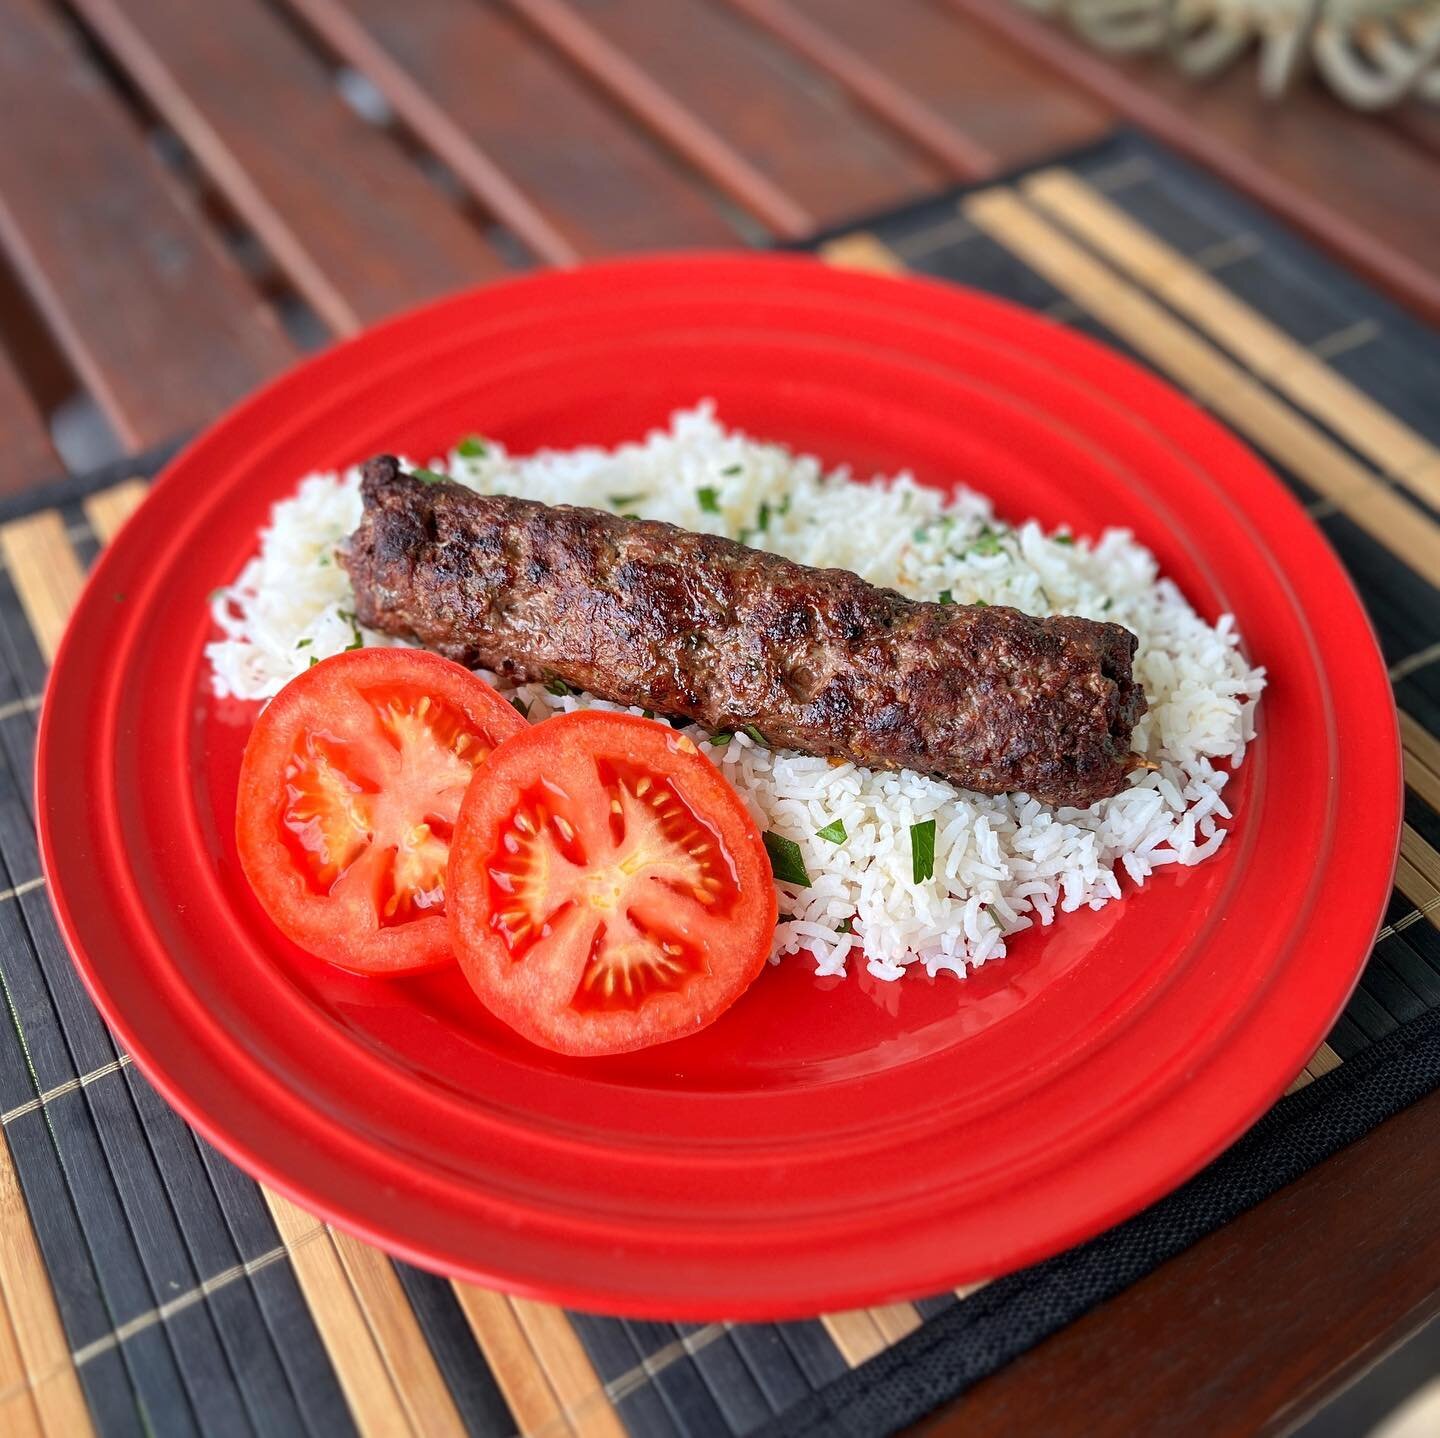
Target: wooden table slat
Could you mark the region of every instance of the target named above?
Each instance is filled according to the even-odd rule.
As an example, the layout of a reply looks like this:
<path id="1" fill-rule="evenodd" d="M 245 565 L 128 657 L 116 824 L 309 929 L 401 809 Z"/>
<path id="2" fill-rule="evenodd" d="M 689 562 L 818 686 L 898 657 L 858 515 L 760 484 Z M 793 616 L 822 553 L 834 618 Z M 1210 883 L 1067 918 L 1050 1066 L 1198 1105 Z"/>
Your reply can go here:
<path id="1" fill-rule="evenodd" d="M 830 83 L 755 27 L 704 0 L 615 0 L 583 10 L 569 0 L 505 0 L 582 69 L 766 225 L 791 239 L 864 210 L 898 203 L 934 187 L 945 172 L 900 139 L 881 130 Z"/>
<path id="2" fill-rule="evenodd" d="M 225 255 L 147 149 L 133 121 L 55 14 L 38 0 L 4 0 L 0 5 L 0 90 L 6 101 L 5 141 L 0 146 L 0 240 L 73 364 L 126 443 L 138 446 L 159 441 L 212 417 L 219 406 L 243 396 L 289 361 L 294 351 L 257 293 Z"/>
<path id="3" fill-rule="evenodd" d="M 410 0 L 402 7 L 385 0 L 284 0 L 334 52 L 369 78 L 401 118 L 486 208 L 547 262 L 566 263 L 580 256 L 656 247 L 734 243 L 736 234 L 697 179 L 686 175 L 510 15 L 471 0 Z"/>
<path id="4" fill-rule="evenodd" d="M 1318 1404 L 1440 1309 L 1440 1227 L 1433 1222 L 1435 1192 L 1440 1186 L 1440 1094 L 1432 1094 L 969 1390 L 962 1399 L 915 1429 L 934 1438 L 996 1438 L 1068 1431 L 1083 1413 L 1087 1438 L 1130 1438 L 1136 1432 L 1277 1434 L 1288 1431 Z M 1126 1355 L 1123 1381 L 1117 1382 L 1116 1355 Z"/>
<path id="5" fill-rule="evenodd" d="M 481 233 L 390 138 L 343 103 L 329 74 L 282 19 L 260 4 L 197 6 L 183 0 L 77 0 L 76 9 L 184 142 L 212 180 L 329 328 L 343 335 L 403 307 L 500 274 L 506 266 Z"/>
<path id="6" fill-rule="evenodd" d="M 64 467 L 53 446 L 45 418 L 6 351 L 0 343 L 0 437 L 0 494 L 18 493 L 46 478 L 63 474 Z"/>
<path id="7" fill-rule="evenodd" d="M 926 0 L 776 0 L 728 0 L 748 11 L 791 11 L 869 62 L 949 129 L 992 157 L 991 171 L 1002 170 L 1099 139 L 1114 124 L 1112 107 L 1033 61 L 977 25 Z M 952 172 L 962 179 L 984 177 L 985 169 L 970 173 L 952 166 Z"/>
<path id="8" fill-rule="evenodd" d="M 921 100 L 883 68 L 873 64 L 868 54 L 853 48 L 785 0 L 727 0 L 732 7 L 763 28 L 842 86 L 854 99 L 959 180 L 986 178 L 1001 167 L 996 154 Z"/>

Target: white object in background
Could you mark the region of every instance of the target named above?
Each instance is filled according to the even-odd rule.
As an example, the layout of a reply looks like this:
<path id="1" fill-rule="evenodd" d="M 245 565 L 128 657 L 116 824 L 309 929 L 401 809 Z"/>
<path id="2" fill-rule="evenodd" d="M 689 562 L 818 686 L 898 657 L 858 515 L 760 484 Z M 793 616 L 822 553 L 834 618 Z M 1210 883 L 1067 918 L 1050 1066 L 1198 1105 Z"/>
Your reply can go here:
<path id="1" fill-rule="evenodd" d="M 1064 18 L 1086 40 L 1113 53 L 1168 53 L 1183 71 L 1200 78 L 1217 72 L 1254 47 L 1258 53 L 1261 90 L 1270 97 L 1279 97 L 1308 65 L 1337 95 L 1356 108 L 1371 110 L 1389 107 L 1412 95 L 1440 103 L 1440 0 L 1019 0 L 1029 8 Z"/>

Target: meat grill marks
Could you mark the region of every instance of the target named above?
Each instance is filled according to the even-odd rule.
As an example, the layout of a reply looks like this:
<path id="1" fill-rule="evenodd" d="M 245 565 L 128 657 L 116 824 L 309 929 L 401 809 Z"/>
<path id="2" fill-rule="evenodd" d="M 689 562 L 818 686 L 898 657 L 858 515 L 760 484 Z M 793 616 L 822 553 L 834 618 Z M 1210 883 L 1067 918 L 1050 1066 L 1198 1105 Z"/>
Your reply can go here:
<path id="1" fill-rule="evenodd" d="M 594 510 L 476 493 L 452 483 L 421 481 L 381 455 L 363 469 L 364 519 L 341 555 L 353 581 L 360 622 L 520 680 L 560 680 L 608 700 L 692 719 L 714 731 L 754 726 L 771 744 L 884 769 L 911 768 L 988 794 L 1023 790 L 1046 802 L 1083 807 L 1118 792 L 1134 762 L 1128 743 L 1146 702 L 1130 671 L 1136 638 L 1121 626 L 1070 617 L 1034 618 L 1011 608 L 951 606 L 913 601 L 842 570 L 817 570 L 725 539 Z"/>

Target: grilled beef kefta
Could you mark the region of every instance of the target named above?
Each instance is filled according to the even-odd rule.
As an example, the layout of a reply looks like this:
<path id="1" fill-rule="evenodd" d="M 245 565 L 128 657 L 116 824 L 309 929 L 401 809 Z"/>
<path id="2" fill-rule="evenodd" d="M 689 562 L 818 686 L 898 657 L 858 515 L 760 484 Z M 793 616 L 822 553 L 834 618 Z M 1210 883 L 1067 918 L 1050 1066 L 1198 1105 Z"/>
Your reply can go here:
<path id="1" fill-rule="evenodd" d="M 916 602 L 841 570 L 819 570 L 718 537 L 595 510 L 475 493 L 461 486 L 407 475 L 392 456 L 379 456 L 364 466 L 364 517 L 342 556 L 354 584 L 357 618 L 372 629 L 417 640 L 447 656 L 518 679 L 563 681 L 607 700 L 692 719 L 714 731 L 754 727 L 770 744 L 883 769 L 911 768 L 987 794 L 1023 790 L 1046 802 L 1085 807 L 1118 791 L 1137 761 L 1129 751 L 1131 731 L 1147 706 L 1130 670 L 1137 639 L 1121 626 L 1073 617 L 1034 618 L 1011 608 Z"/>

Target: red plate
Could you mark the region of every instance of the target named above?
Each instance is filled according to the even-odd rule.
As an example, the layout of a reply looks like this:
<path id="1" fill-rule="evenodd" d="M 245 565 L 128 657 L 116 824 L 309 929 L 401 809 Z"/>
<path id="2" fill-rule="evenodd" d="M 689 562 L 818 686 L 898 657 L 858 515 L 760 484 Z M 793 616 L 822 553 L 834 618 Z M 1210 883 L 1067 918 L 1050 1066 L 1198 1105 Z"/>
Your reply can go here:
<path id="1" fill-rule="evenodd" d="M 1097 345 L 1012 307 L 950 286 L 858 276 L 794 257 L 690 257 L 620 263 L 525 278 L 431 306 L 333 349 L 262 392 L 188 448 L 101 561 L 60 651 L 43 716 L 37 781 L 45 867 L 62 925 L 97 1003 L 143 1070 L 182 1114 L 247 1170 L 319 1213 L 411 1260 L 492 1286 L 604 1311 L 693 1318 L 790 1316 L 931 1293 L 1041 1258 L 1125 1217 L 1190 1175 L 1258 1118 L 1319 1045 L 1357 979 L 1391 888 L 1402 787 L 1391 689 L 1364 614 L 1338 562 L 1283 488 L 1245 448 L 1167 387 Z M 768 971 L 724 1018 L 694 1038 L 612 1060 L 573 1062 L 536 1050 L 489 1018 L 454 972 L 389 983 L 352 978 L 281 943 L 246 890 L 231 841 L 236 771 L 253 707 L 207 697 L 207 592 L 239 571 L 273 502 L 310 469 L 339 466 L 388 447 L 427 457 L 477 427 L 517 450 L 629 439 L 705 395 L 728 422 L 866 471 L 909 468 L 934 485 L 968 482 L 992 494 L 1007 516 L 1132 528 L 1206 616 L 1235 612 L 1251 655 L 1270 669 L 1259 738 L 1227 797 L 1239 803 L 1234 833 L 1214 862 L 1160 875 L 1122 903 L 1065 917 L 968 981 L 817 980 L 801 959 Z"/>

